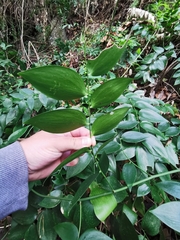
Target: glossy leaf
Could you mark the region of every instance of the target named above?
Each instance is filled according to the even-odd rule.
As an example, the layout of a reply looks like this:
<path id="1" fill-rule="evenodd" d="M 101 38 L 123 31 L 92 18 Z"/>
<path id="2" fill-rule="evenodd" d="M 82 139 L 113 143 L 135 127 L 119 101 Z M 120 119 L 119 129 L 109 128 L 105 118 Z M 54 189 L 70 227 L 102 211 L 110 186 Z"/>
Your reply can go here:
<path id="1" fill-rule="evenodd" d="M 101 116 L 96 119 L 92 125 L 92 131 L 93 135 L 97 135 L 102 134 L 111 130 L 115 127 L 116 127 L 119 122 L 124 118 L 127 113 L 129 109 L 128 107 L 124 107 L 117 109 L 111 112 Z"/>
<path id="2" fill-rule="evenodd" d="M 104 83 L 96 89 L 93 93 L 91 97 L 91 106 L 92 108 L 96 108 L 106 106 L 117 99 L 124 91 L 132 80 L 133 79 L 127 78 L 115 78 L 117 79 L 110 80 Z"/>
<path id="3" fill-rule="evenodd" d="M 27 126 L 22 128 L 21 128 L 13 132 L 8 138 L 8 142 L 9 144 L 14 142 L 24 135 L 27 130 L 28 130 L 29 126 Z"/>
<path id="4" fill-rule="evenodd" d="M 166 145 L 165 148 L 168 155 L 169 162 L 174 166 L 175 166 L 176 168 L 177 164 L 179 164 L 179 160 L 177 155 L 175 151 L 175 146 L 174 148 L 173 144 L 169 143 L 171 144 Z"/>
<path id="5" fill-rule="evenodd" d="M 164 191 L 174 197 L 180 199 L 180 182 L 172 181 L 168 180 L 170 181 L 164 181 L 156 183 L 157 186 Z"/>
<path id="6" fill-rule="evenodd" d="M 123 213 L 118 214 L 117 218 L 113 216 L 111 216 L 110 221 L 113 234 L 114 235 L 116 240 L 138 240 L 138 237 L 137 232 L 136 232 L 134 227 L 127 216 L 126 215 L 126 214 L 122 212 Z"/>
<path id="7" fill-rule="evenodd" d="M 134 120 L 134 121 L 125 120 L 125 121 L 120 122 L 117 127 L 119 129 L 129 130 L 132 129 L 137 126 L 138 123 L 139 122 Z"/>
<path id="8" fill-rule="evenodd" d="M 115 66 L 124 53 L 126 48 L 126 44 L 124 47 L 120 48 L 119 48 L 115 45 L 113 45 L 113 46 L 102 51 L 98 57 L 92 60 L 88 60 L 87 64 L 87 68 L 89 72 L 92 76 L 97 76 L 105 74 Z"/>
<path id="9" fill-rule="evenodd" d="M 169 227 L 178 232 L 180 232 L 180 202 L 174 201 L 172 201 L 161 205 L 155 209 L 150 211 L 153 214 Z"/>
<path id="10" fill-rule="evenodd" d="M 73 166 L 68 167 L 70 166 L 68 166 L 66 170 L 66 179 L 68 179 L 79 174 L 81 172 L 86 168 L 92 159 L 92 155 L 89 153 L 85 153 L 83 156 L 79 157 L 79 160 L 77 164 Z"/>
<path id="11" fill-rule="evenodd" d="M 42 66 L 44 67 L 39 67 L 30 69 L 26 71 L 19 73 L 19 75 L 23 77 L 25 80 L 29 82 L 37 89 L 48 96 L 59 100 L 70 100 L 79 98 L 85 95 L 86 91 L 84 83 L 79 74 L 72 70 L 64 67 L 58 66 Z"/>
<path id="12" fill-rule="evenodd" d="M 49 197 L 43 199 L 39 204 L 39 206 L 46 208 L 53 208 L 58 205 L 61 201 L 60 199 L 56 199 L 52 197 L 60 198 L 64 195 L 62 194 L 61 190 L 57 190 L 59 189 L 55 190 L 49 193 L 51 194 L 48 195 Z"/>
<path id="13" fill-rule="evenodd" d="M 170 137 L 177 136 L 180 134 L 180 129 L 177 127 L 170 127 L 166 130 L 165 135 Z"/>
<path id="14" fill-rule="evenodd" d="M 57 235 L 54 229 L 54 225 L 53 216 L 51 209 L 44 209 L 40 214 L 38 218 L 37 225 L 38 232 L 39 238 L 43 240 L 47 240 L 51 239 L 52 240 L 56 240 Z"/>
<path id="15" fill-rule="evenodd" d="M 130 192 L 131 191 L 133 183 L 135 182 L 137 176 L 137 172 L 136 168 L 133 164 L 129 163 L 125 163 L 127 164 L 124 164 L 122 171 L 122 175 L 124 180 L 129 188 Z"/>
<path id="16" fill-rule="evenodd" d="M 167 120 L 159 114 L 156 112 L 150 109 L 141 109 L 139 112 L 140 119 L 143 121 L 144 120 L 154 123 L 168 122 L 167 121 Z"/>
<path id="17" fill-rule="evenodd" d="M 73 220 L 72 218 L 73 223 L 77 226 L 79 226 L 81 219 L 81 231 L 82 233 L 89 229 L 91 229 L 97 227 L 99 225 L 100 221 L 96 216 L 94 212 L 94 208 L 90 201 L 86 200 L 88 201 L 82 201 L 80 205 L 77 205 L 73 215 Z M 81 206 L 81 210 L 80 210 L 80 206 Z M 81 214 L 80 212 L 81 211 Z"/>
<path id="18" fill-rule="evenodd" d="M 100 135 L 96 136 L 96 140 L 99 141 L 106 141 L 110 139 L 114 139 L 113 138 L 116 134 L 117 133 L 113 130 L 110 131 Z"/>
<path id="19" fill-rule="evenodd" d="M 142 121 L 140 124 L 141 128 L 142 128 L 147 132 L 157 135 L 163 138 L 164 137 L 164 133 L 163 135 L 162 133 L 159 129 L 154 127 L 153 124 L 147 121 Z"/>
<path id="20" fill-rule="evenodd" d="M 155 168 L 158 174 L 159 173 L 168 172 L 168 170 L 166 166 L 165 165 L 165 164 L 158 162 L 156 163 L 155 164 Z M 164 175 L 166 176 L 162 176 L 159 178 L 163 181 L 167 181 L 172 179 L 171 178 L 170 175 Z"/>
<path id="21" fill-rule="evenodd" d="M 136 213 L 130 208 L 125 204 L 123 206 L 123 212 L 127 217 L 133 226 L 135 223 L 136 223 L 138 215 L 136 214 L 138 213 Z"/>
<path id="22" fill-rule="evenodd" d="M 113 194 L 111 194 L 109 195 L 100 197 L 93 199 L 90 200 L 92 204 L 94 207 L 94 211 L 97 217 L 100 221 L 103 221 L 110 215 L 117 205 L 117 202 Z M 101 194 L 108 192 L 107 191 L 103 189 L 95 182 L 93 182 L 90 187 L 91 192 L 90 195 L 91 196 L 95 196 Z"/>
<path id="23" fill-rule="evenodd" d="M 123 149 L 119 152 L 118 153 L 116 157 L 117 162 L 118 161 L 121 161 L 133 158 L 135 155 L 135 151 L 136 147 L 135 146 L 131 146 L 124 144 L 123 145 Z"/>
<path id="24" fill-rule="evenodd" d="M 25 234 L 29 227 L 29 225 L 21 225 L 20 224 L 16 225 L 17 226 L 11 228 L 10 232 L 8 233 L 7 238 L 9 240 L 13 240 L 18 239 L 16 240 L 20 239 L 24 239 Z"/>
<path id="25" fill-rule="evenodd" d="M 33 240 L 31 239 L 35 240 L 39 240 L 37 229 L 37 226 L 34 224 L 30 225 L 30 226 L 26 232 L 24 238 L 24 240 Z"/>
<path id="26" fill-rule="evenodd" d="M 118 180 L 116 176 L 112 176 L 112 175 L 105 178 L 101 181 L 101 186 L 103 189 L 109 191 L 107 192 L 111 192 L 113 188 L 114 192 L 113 195 L 115 196 L 117 203 L 119 203 L 123 201 L 128 195 L 126 190 L 116 192 L 116 190 L 118 190 L 123 187 L 122 186 L 120 182 Z"/>
<path id="27" fill-rule="evenodd" d="M 99 151 L 98 154 L 100 154 L 104 152 L 107 154 L 110 154 L 115 153 L 120 150 L 120 144 L 115 141 L 112 141 L 110 142 Z"/>
<path id="28" fill-rule="evenodd" d="M 65 240 L 69 239 L 74 240 L 78 240 L 78 230 L 76 226 L 72 223 L 68 222 L 62 222 L 64 223 L 60 223 L 54 227 L 55 230 L 58 235 L 61 239 L 61 240 Z"/>
<path id="29" fill-rule="evenodd" d="M 141 170 L 146 172 L 148 169 L 148 167 L 152 167 L 150 168 L 154 169 L 154 164 L 155 160 L 153 156 L 145 149 L 139 146 L 137 146 L 136 149 L 136 158 L 137 164 Z"/>
<path id="30" fill-rule="evenodd" d="M 59 170 L 67 164 L 73 160 L 77 158 L 83 154 L 84 153 L 88 152 L 89 150 L 90 149 L 86 147 L 81 149 L 80 149 L 75 152 L 68 157 L 59 164 L 52 173 L 51 175 Z"/>
<path id="31" fill-rule="evenodd" d="M 82 234 L 80 238 L 78 239 L 81 240 L 96 240 L 94 239 L 103 240 L 112 240 L 112 239 L 108 237 L 108 236 L 101 232 L 96 230 L 90 229 L 88 230 Z"/>
<path id="32" fill-rule="evenodd" d="M 134 106 L 140 109 L 151 109 L 151 110 L 156 112 L 159 113 L 160 113 L 160 110 L 157 108 L 153 106 L 149 103 L 144 101 L 145 100 L 138 100 L 137 103 L 136 101 Z"/>
<path id="33" fill-rule="evenodd" d="M 43 113 L 36 116 L 30 119 L 26 122 L 26 124 L 30 124 L 40 129 L 48 132 L 57 133 L 62 133 L 74 130 L 75 129 L 86 125 L 86 119 L 85 115 L 81 112 L 77 110 L 73 109 L 57 109 L 59 110 L 55 110 Z"/>
<path id="34" fill-rule="evenodd" d="M 144 141 L 147 137 L 146 135 L 140 132 L 134 131 L 128 131 L 121 135 L 122 140 L 128 143 L 138 143 Z"/>
<path id="35" fill-rule="evenodd" d="M 13 213 L 13 219 L 18 223 L 22 225 L 27 225 L 32 223 L 36 220 L 37 216 L 38 212 L 37 214 L 37 209 L 31 206 L 27 206 L 29 207 L 24 211 L 17 211 Z"/>
<path id="36" fill-rule="evenodd" d="M 153 236 L 157 235 L 159 233 L 161 224 L 158 218 L 151 213 L 153 211 L 148 211 L 144 216 L 142 222 L 141 227 L 142 225 L 142 228 L 148 235 Z"/>
<path id="37" fill-rule="evenodd" d="M 165 148 L 159 139 L 154 136 L 154 135 L 148 133 L 144 134 L 148 137 L 141 143 L 148 149 L 148 151 L 151 153 L 155 156 L 156 156 L 160 157 L 162 161 L 167 162 L 168 162 L 168 156 Z"/>
<path id="38" fill-rule="evenodd" d="M 150 190 L 151 192 L 149 185 L 145 183 L 141 185 L 140 185 L 137 190 L 137 197 L 142 197 L 147 195 L 148 193 L 149 195 Z"/>

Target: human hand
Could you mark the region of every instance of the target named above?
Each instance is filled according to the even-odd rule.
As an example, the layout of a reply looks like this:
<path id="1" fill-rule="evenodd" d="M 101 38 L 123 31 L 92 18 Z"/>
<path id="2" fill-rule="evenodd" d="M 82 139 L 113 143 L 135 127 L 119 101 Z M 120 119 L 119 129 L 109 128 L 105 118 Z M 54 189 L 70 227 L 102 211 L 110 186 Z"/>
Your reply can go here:
<path id="1" fill-rule="evenodd" d="M 82 127 L 67 133 L 61 134 L 54 134 L 43 131 L 41 131 L 26 139 L 20 142 L 26 157 L 28 164 L 29 177 L 29 181 L 41 179 L 46 177 L 51 174 L 52 171 L 65 159 L 75 151 L 80 149 L 84 147 L 88 147 L 93 146 L 96 144 L 94 137 L 90 137 L 90 133 L 88 129 Z M 76 159 L 71 162 L 67 165 L 75 165 L 79 159 Z"/>

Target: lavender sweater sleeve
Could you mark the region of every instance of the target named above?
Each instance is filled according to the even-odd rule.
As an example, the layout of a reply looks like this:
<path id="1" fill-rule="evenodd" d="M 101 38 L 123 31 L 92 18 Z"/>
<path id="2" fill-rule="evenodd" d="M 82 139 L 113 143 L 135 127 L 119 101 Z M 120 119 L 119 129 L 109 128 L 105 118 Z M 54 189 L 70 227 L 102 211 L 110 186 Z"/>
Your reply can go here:
<path id="1" fill-rule="evenodd" d="M 4 148 L 0 149 L 0 219 L 4 218 L 5 217 L 9 214 L 15 211 L 20 210 L 24 210 L 27 208 L 28 198 L 28 171 L 27 162 L 23 151 L 19 142 L 16 142 Z"/>

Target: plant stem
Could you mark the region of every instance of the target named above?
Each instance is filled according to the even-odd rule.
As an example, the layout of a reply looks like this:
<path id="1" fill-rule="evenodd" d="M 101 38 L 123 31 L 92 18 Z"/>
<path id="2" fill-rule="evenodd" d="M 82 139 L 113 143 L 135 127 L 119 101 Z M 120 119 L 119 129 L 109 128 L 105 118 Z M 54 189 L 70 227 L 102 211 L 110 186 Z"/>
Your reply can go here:
<path id="1" fill-rule="evenodd" d="M 149 181 L 158 177 L 165 176 L 171 174 L 177 173 L 180 172 L 180 169 L 175 169 L 177 170 L 167 171 L 169 172 L 160 173 L 156 175 L 151 176 L 145 179 L 138 181 L 133 184 L 132 183 L 132 187 L 145 183 L 145 182 Z M 112 192 L 108 192 L 101 194 L 85 198 L 81 198 L 80 201 L 83 201 L 90 200 L 102 197 L 113 194 L 113 193 L 117 193 L 128 189 L 130 187 L 126 186 L 115 190 Z"/>

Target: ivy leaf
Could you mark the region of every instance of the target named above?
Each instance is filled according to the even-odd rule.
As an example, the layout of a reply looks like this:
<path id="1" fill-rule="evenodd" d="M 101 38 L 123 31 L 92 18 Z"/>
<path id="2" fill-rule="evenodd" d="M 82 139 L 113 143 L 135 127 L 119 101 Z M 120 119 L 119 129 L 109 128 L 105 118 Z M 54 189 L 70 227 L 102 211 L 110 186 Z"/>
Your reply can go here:
<path id="1" fill-rule="evenodd" d="M 91 107 L 93 108 L 102 107 L 107 105 L 116 100 L 124 91 L 132 80 L 131 78 L 115 78 L 117 79 L 110 80 L 106 82 L 96 89 L 93 93 L 91 97 Z"/>
<path id="2" fill-rule="evenodd" d="M 180 232 L 180 202 L 174 201 L 172 201 L 161 205 L 155 209 L 150 211 L 153 214 L 169 227 L 178 232 Z"/>
<path id="3" fill-rule="evenodd" d="M 180 183 L 175 181 L 164 181 L 156 183 L 157 186 L 164 191 L 174 197 L 180 199 Z"/>
<path id="4" fill-rule="evenodd" d="M 107 114 L 101 116 L 96 119 L 92 125 L 92 131 L 93 135 L 98 135 L 102 134 L 111 130 L 115 127 L 116 127 L 119 122 L 124 118 L 127 113 L 129 109 L 129 107 L 124 107 L 117 109 Z"/>
<path id="5" fill-rule="evenodd" d="M 55 230 L 59 237 L 63 240 L 71 239 L 72 240 L 78 240 L 78 230 L 76 226 L 72 223 L 68 222 L 62 222 L 64 223 L 60 223 L 54 227 Z"/>
<path id="6" fill-rule="evenodd" d="M 112 240 L 112 239 L 108 237 L 108 236 L 101 232 L 93 229 L 90 229 L 88 230 L 83 233 L 79 239 L 80 240 L 92 240 L 96 239 L 101 240 Z"/>
<path id="7" fill-rule="evenodd" d="M 94 211 L 97 217 L 100 221 L 104 221 L 111 213 L 115 208 L 117 206 L 117 202 L 116 199 L 113 194 L 109 194 L 111 195 L 108 195 L 96 198 L 90 200 L 92 204 L 94 207 Z M 93 182 L 90 187 L 91 192 L 90 195 L 91 196 L 95 196 L 101 194 L 108 192 L 107 191 L 103 189 L 95 182 Z"/>
<path id="8" fill-rule="evenodd" d="M 137 172 L 136 168 L 133 164 L 129 163 L 126 163 L 123 167 L 122 172 L 123 178 L 127 185 L 130 191 L 131 191 L 133 183 L 135 182 L 137 176 Z"/>
<path id="9" fill-rule="evenodd" d="M 126 48 L 126 45 L 125 45 L 121 48 L 119 48 L 115 45 L 113 45 L 113 46 L 102 51 L 98 57 L 92 60 L 88 60 L 87 63 L 87 68 L 89 72 L 92 76 L 97 76 L 105 74 L 114 67 L 116 63 L 117 63 L 124 53 Z"/>
<path id="10" fill-rule="evenodd" d="M 55 133 L 62 133 L 71 131 L 82 126 L 85 126 L 86 124 L 86 118 L 84 114 L 78 110 L 72 109 L 57 109 L 59 110 L 55 110 L 43 113 L 36 116 L 26 121 L 26 124 L 30 124 L 38 128 L 48 132 Z"/>
<path id="11" fill-rule="evenodd" d="M 79 98 L 85 95 L 86 93 L 86 89 L 83 81 L 79 74 L 72 70 L 64 67 L 58 66 L 43 66 L 41 67 L 33 68 L 23 72 L 20 72 L 19 75 L 23 77 L 25 80 L 29 82 L 37 89 L 48 96 L 58 100 L 70 100 Z"/>

